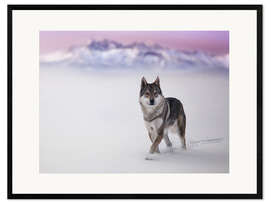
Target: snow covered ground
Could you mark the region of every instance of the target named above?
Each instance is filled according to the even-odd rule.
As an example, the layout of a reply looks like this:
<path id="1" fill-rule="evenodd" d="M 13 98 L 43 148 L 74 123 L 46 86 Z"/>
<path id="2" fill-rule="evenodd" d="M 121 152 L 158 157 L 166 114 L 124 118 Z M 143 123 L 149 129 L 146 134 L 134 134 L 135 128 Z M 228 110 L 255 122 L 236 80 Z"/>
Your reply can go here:
<path id="1" fill-rule="evenodd" d="M 229 85 L 228 72 L 211 72 L 151 71 L 147 72 L 135 71 L 120 71 L 110 72 L 84 71 L 66 68 L 48 67 L 40 67 L 40 173 L 47 173 L 225 173 L 229 172 Z M 169 135 L 173 145 L 173 152 L 168 151 L 163 141 L 160 146 L 161 154 L 154 160 L 144 160 L 150 146 L 150 141 L 145 128 L 142 115 L 138 101 L 141 77 L 144 75 L 149 82 L 154 80 L 158 73 L 164 96 L 176 97 L 182 101 L 187 117 L 187 128 L 186 133 L 188 145 L 188 151 L 180 150 L 180 139 L 175 135 Z"/>

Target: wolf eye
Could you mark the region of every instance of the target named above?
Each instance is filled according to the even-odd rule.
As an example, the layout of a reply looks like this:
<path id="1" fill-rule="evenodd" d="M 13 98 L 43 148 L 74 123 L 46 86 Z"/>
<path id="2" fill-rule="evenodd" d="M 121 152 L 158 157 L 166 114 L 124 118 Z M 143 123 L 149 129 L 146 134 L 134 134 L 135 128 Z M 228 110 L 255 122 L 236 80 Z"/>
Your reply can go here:
<path id="1" fill-rule="evenodd" d="M 155 93 L 154 96 L 157 97 L 158 97 L 158 93 Z"/>
<path id="2" fill-rule="evenodd" d="M 151 95 L 149 93 L 145 93 L 145 96 L 148 97 Z"/>

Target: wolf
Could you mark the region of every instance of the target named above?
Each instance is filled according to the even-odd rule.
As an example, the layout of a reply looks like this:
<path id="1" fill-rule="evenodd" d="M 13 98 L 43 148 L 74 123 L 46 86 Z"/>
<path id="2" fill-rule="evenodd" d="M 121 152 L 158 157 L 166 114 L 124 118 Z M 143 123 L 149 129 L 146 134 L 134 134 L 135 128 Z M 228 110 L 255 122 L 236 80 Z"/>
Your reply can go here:
<path id="1" fill-rule="evenodd" d="M 182 103 L 178 99 L 170 97 L 166 98 L 163 96 L 162 91 L 160 85 L 160 80 L 158 75 L 156 79 L 153 83 L 148 83 L 144 77 L 142 77 L 140 90 L 139 97 L 139 101 L 143 115 L 143 117 L 148 134 L 152 144 L 148 153 L 145 159 L 149 160 L 154 159 L 156 153 L 160 153 L 159 145 L 163 138 L 165 142 L 170 151 L 172 150 L 172 144 L 168 136 L 168 131 L 176 133 L 179 137 L 183 148 L 186 149 L 186 117 Z"/>

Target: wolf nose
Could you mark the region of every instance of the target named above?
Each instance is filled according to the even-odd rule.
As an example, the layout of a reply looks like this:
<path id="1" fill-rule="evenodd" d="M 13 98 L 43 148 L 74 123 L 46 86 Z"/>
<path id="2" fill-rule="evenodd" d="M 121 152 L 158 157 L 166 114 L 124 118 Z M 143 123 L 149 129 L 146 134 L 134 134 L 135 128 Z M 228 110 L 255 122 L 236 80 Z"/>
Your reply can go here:
<path id="1" fill-rule="evenodd" d="M 154 99 L 150 99 L 150 105 L 154 105 Z"/>

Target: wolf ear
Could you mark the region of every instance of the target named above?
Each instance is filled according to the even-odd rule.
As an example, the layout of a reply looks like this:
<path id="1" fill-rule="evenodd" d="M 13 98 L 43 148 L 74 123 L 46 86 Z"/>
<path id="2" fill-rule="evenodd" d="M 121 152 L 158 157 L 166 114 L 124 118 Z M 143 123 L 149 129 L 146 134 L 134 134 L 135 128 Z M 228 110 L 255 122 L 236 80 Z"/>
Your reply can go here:
<path id="1" fill-rule="evenodd" d="M 158 75 L 154 83 L 160 87 L 160 80 Z"/>
<path id="2" fill-rule="evenodd" d="M 143 89 L 147 84 L 147 82 L 145 78 L 143 77 L 142 76 L 141 83 L 141 89 Z"/>

